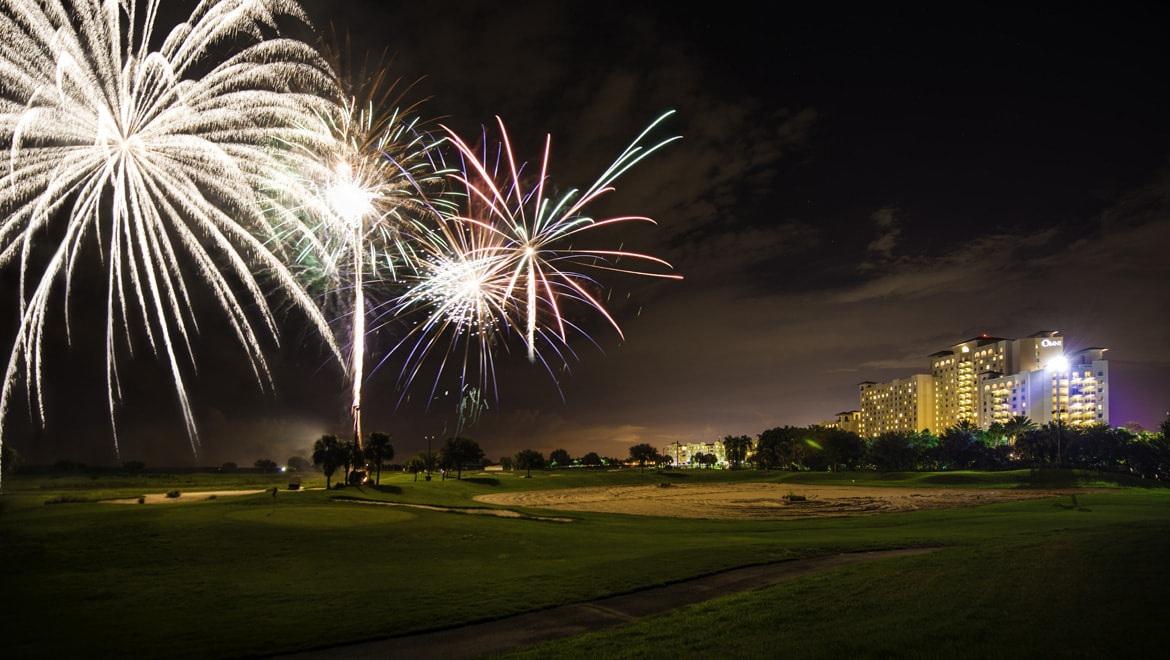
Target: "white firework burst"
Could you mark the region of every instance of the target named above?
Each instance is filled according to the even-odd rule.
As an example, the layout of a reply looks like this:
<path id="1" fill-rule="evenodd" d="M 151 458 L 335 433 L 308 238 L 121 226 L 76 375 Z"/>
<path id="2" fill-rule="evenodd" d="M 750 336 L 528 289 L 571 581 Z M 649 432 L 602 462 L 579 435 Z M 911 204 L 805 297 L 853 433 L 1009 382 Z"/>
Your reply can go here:
<path id="1" fill-rule="evenodd" d="M 19 269 L 19 323 L 0 394 L 0 424 L 22 376 L 37 421 L 45 423 L 42 377 L 45 326 L 56 283 L 63 282 L 66 317 L 82 254 L 96 250 L 102 262 L 106 313 L 104 320 L 108 405 L 117 448 L 115 412 L 122 398 L 118 369 L 119 356 L 135 351 L 133 335 L 143 334 L 151 352 L 168 363 L 192 450 L 198 453 L 199 439 L 185 381 L 192 369 L 197 317 L 191 286 L 208 289 L 226 316 L 260 386 L 272 385 L 260 339 L 277 336 L 277 325 L 265 292 L 279 291 L 307 314 L 334 352 L 339 352 L 325 319 L 285 266 L 252 232 L 265 224 L 256 189 L 273 174 L 273 147 L 321 138 L 305 128 L 324 112 L 334 83 L 317 51 L 301 41 L 280 36 L 279 21 L 289 18 L 308 24 L 299 4 L 286 0 L 204 0 L 159 42 L 154 32 L 161 1 L 147 0 L 139 10 L 132 0 L 0 0 L 0 142 L 9 152 L 0 183 L 0 267 Z M 228 48 L 235 54 L 216 59 Z"/>

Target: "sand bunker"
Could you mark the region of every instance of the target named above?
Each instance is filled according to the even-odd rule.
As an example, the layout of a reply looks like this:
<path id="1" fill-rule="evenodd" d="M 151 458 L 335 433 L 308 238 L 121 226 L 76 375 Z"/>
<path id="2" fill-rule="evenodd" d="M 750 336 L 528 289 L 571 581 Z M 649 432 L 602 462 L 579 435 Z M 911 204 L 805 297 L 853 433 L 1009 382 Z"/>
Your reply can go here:
<path id="1" fill-rule="evenodd" d="M 168 497 L 165 493 L 149 494 L 143 496 L 145 504 L 157 504 L 198 501 L 227 496 L 249 495 L 261 493 L 271 493 L 271 489 L 264 490 L 248 490 L 214 491 L 183 492 L 177 497 Z M 124 499 L 103 500 L 104 503 L 127 504 L 139 504 L 139 498 L 128 498 Z"/>
<path id="2" fill-rule="evenodd" d="M 761 483 L 706 485 L 674 484 L 667 486 L 620 486 L 546 490 L 476 496 L 477 501 L 506 506 L 540 508 L 568 511 L 582 511 L 715 519 L 799 519 L 829 516 L 853 516 L 883 513 L 952 508 L 1041 498 L 1066 497 L 1087 491 L 1074 489 L 1065 491 L 1018 489 L 999 490 L 983 489 L 925 489 L 860 486 L 826 486 Z"/>

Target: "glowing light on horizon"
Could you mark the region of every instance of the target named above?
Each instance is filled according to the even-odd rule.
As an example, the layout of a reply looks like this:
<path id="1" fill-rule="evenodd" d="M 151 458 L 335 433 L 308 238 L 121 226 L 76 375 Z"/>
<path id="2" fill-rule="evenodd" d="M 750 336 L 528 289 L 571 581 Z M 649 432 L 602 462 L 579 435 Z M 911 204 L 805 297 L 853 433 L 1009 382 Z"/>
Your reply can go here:
<path id="1" fill-rule="evenodd" d="M 198 320 L 191 287 L 206 288 L 226 317 L 259 385 L 272 386 L 259 333 L 280 341 L 266 293 L 280 292 L 309 317 L 334 352 L 339 352 L 325 318 L 286 267 L 253 233 L 266 223 L 255 190 L 277 172 L 272 146 L 321 139 L 303 127 L 327 108 L 329 79 L 323 59 L 306 43 L 277 36 L 263 41 L 259 35 L 275 33 L 278 16 L 308 21 L 300 7 L 292 0 L 225 0 L 200 2 L 187 21 L 173 28 L 152 51 L 160 0 L 147 0 L 140 14 L 136 3 L 110 0 L 0 0 L 0 129 L 9 154 L 0 182 L 0 266 L 19 268 L 19 322 L 0 396 L 0 434 L 15 385 L 23 379 L 33 414 L 42 425 L 45 420 L 42 380 L 45 325 L 55 283 L 64 282 L 65 331 L 70 332 L 69 303 L 84 254 L 95 250 L 104 264 L 107 402 L 117 451 L 115 413 L 122 396 L 118 365 L 121 354 L 134 355 L 143 335 L 150 352 L 168 363 L 192 451 L 198 454 L 199 438 L 185 382 L 193 364 Z M 223 61 L 216 59 L 231 42 L 241 46 Z"/>

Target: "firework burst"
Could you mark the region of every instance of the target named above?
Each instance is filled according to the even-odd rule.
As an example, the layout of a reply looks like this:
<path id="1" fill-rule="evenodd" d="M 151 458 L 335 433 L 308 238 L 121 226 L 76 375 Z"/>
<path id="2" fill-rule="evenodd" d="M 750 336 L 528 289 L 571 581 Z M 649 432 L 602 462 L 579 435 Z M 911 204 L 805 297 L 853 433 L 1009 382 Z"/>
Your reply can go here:
<path id="1" fill-rule="evenodd" d="M 333 85 L 326 65 L 314 49 L 300 41 L 279 37 L 277 23 L 285 18 L 307 21 L 297 3 L 286 0 L 206 0 L 153 47 L 159 0 L 146 0 L 140 14 L 134 2 L 114 0 L 2 0 L 0 18 L 0 142 L 10 151 L 0 184 L 0 266 L 19 268 L 19 323 L 0 395 L 0 422 L 22 375 L 32 411 L 41 424 L 45 419 L 42 376 L 45 325 L 55 283 L 63 282 L 67 332 L 70 297 L 82 254 L 97 252 L 104 267 L 106 373 L 109 411 L 117 448 L 115 413 L 122 397 L 118 367 L 120 354 L 133 355 L 143 334 L 150 351 L 168 364 L 192 450 L 198 454 L 198 434 L 185 383 L 193 364 L 198 315 L 192 301 L 192 285 L 208 289 L 224 313 L 261 387 L 271 386 L 260 337 L 277 338 L 276 322 L 263 291 L 279 290 L 305 312 L 336 352 L 327 321 L 285 266 L 251 232 L 265 223 L 255 189 L 275 171 L 271 145 L 321 139 L 302 128 L 328 106 L 321 98 Z M 214 58 L 228 43 L 240 45 L 226 61 Z M 252 273 L 265 272 L 274 282 L 262 284 Z"/>
<path id="2" fill-rule="evenodd" d="M 325 47 L 342 94 L 332 112 L 318 116 L 318 132 L 330 136 L 328 141 L 296 149 L 300 171 L 282 180 L 281 206 L 276 209 L 271 245 L 283 252 L 307 287 L 317 295 L 322 307 L 339 325 L 348 322 L 349 347 L 347 374 L 351 388 L 354 439 L 362 445 L 361 406 L 367 347 L 368 290 L 384 291 L 404 266 L 413 262 L 413 247 L 404 237 L 403 229 L 432 215 L 433 204 L 426 199 L 427 192 L 442 184 L 444 175 L 435 158 L 436 141 L 423 128 L 415 113 L 419 104 L 402 105 L 412 85 L 399 92 L 400 81 L 387 78 L 389 63 L 385 53 L 375 67 L 354 68 L 343 55 L 349 48 Z"/>
<path id="3" fill-rule="evenodd" d="M 551 141 L 547 136 L 537 171 L 529 187 L 502 120 L 498 148 L 479 153 L 452 131 L 445 129 L 464 167 L 450 176 L 464 192 L 465 210 L 438 209 L 441 218 L 436 228 L 421 228 L 414 234 L 421 257 L 416 263 L 414 283 L 394 302 L 392 317 L 422 316 L 395 350 L 406 352 L 403 379 L 407 384 L 417 376 L 428 357 L 436 356 L 440 375 L 458 355 L 461 386 L 494 387 L 493 352 L 512 331 L 522 336 L 530 362 L 540 361 L 552 374 L 554 367 L 545 351 L 551 351 L 563 365 L 572 354 L 569 342 L 570 331 L 586 334 L 562 313 L 566 303 L 581 303 L 602 316 L 621 336 L 622 330 L 597 293 L 603 287 L 589 272 L 621 273 L 681 280 L 679 275 L 619 265 L 622 260 L 669 270 L 670 264 L 656 257 L 620 249 L 592 249 L 573 246 L 571 242 L 592 230 L 627 222 L 655 222 L 644 216 L 624 216 L 596 219 L 587 215 L 587 207 L 613 189 L 614 182 L 634 165 L 677 138 L 671 138 L 646 146 L 642 141 L 672 113 L 666 113 L 650 124 L 588 188 L 552 197 L 548 178 Z"/>

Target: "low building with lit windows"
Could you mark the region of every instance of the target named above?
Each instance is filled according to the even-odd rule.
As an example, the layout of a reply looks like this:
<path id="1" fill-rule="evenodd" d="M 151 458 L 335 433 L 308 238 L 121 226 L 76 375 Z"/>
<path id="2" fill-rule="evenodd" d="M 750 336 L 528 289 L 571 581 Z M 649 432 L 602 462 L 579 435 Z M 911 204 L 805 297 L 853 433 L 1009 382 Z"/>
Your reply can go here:
<path id="1" fill-rule="evenodd" d="M 726 464 L 726 453 L 721 439 L 710 442 L 692 442 L 688 443 L 676 442 L 671 443 L 659 449 L 660 455 L 669 457 L 676 466 L 684 466 L 693 465 L 695 456 L 711 454 L 716 457 L 716 464 L 721 465 Z"/>
<path id="2" fill-rule="evenodd" d="M 860 434 L 861 414 L 861 410 L 853 410 L 836 413 L 834 419 L 821 422 L 819 425 L 826 428 L 834 428 L 858 434 Z"/>

